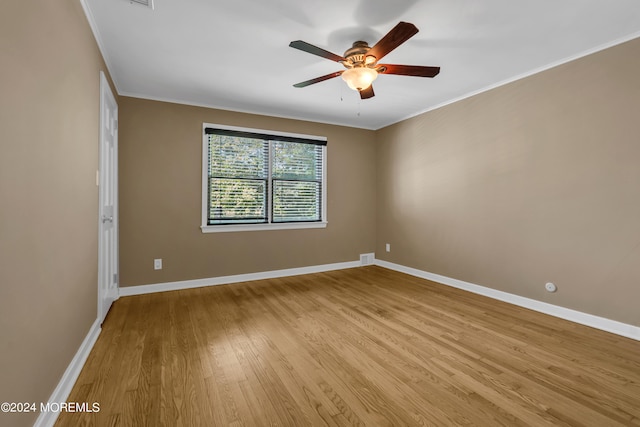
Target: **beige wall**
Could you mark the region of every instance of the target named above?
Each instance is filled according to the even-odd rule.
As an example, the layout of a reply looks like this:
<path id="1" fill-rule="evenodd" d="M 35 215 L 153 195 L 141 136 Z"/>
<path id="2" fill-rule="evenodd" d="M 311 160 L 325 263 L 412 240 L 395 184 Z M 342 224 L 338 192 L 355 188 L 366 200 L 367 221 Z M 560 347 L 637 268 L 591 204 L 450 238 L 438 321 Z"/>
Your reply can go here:
<path id="1" fill-rule="evenodd" d="M 375 248 L 379 258 L 639 326 L 640 238 L 639 159 L 640 41 L 636 40 L 400 123 L 377 132 L 120 97 L 120 156 L 121 283 L 125 286 L 237 274 L 353 260 Z M 0 401 L 47 401 L 96 317 L 98 192 L 94 182 L 98 161 L 99 70 L 106 69 L 78 1 L 39 1 L 7 1 L 0 4 L 0 83 L 0 392 Z M 328 229 L 206 234 L 200 232 L 201 122 L 324 135 L 328 137 Z M 38 414 L 0 415 L 1 426 L 30 425 Z M 556 294 L 544 293 L 543 284 L 551 279 L 560 287 Z M 164 258 L 164 270 L 152 270 L 152 258 Z M 392 253 L 384 253 L 384 243 L 392 244 Z"/>
<path id="2" fill-rule="evenodd" d="M 0 7 L 0 80 L 2 87 L 0 95 L 0 402 L 47 402 L 97 316 L 97 220 L 98 198 L 95 176 L 98 165 L 99 115 L 99 71 L 105 68 L 79 1 L 2 1 Z M 0 426 L 31 425 L 38 415 L 33 413 L 20 415 L 0 413 Z"/>
<path id="3" fill-rule="evenodd" d="M 373 252 L 375 244 L 375 147 L 373 131 L 357 129 L 131 98 L 120 97 L 119 157 L 120 183 L 120 266 L 121 286 L 127 286 L 206 278 L 358 260 L 360 254 Z M 285 230 L 203 234 L 200 229 L 201 211 L 202 122 L 325 136 L 328 140 L 327 152 L 328 224 L 327 229 Z M 163 258 L 163 270 L 154 271 L 153 258 Z"/>
<path id="4" fill-rule="evenodd" d="M 377 257 L 389 261 L 635 325 L 640 325 L 640 157 L 640 38 L 624 44 L 498 88 L 383 129 L 377 133 Z M 549 295 L 543 287 L 548 280 L 556 283 L 559 292 Z M 384 243 L 390 243 L 392 251 L 385 254 Z"/>

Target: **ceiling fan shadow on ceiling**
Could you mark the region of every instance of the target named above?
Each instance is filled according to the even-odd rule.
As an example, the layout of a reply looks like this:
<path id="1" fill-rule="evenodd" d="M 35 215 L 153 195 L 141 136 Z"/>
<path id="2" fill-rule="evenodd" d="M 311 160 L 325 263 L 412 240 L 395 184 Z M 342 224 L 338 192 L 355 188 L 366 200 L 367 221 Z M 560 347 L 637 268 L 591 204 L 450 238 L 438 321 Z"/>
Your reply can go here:
<path id="1" fill-rule="evenodd" d="M 338 55 L 300 40 L 292 41 L 289 46 L 342 64 L 346 69 L 295 84 L 292 86 L 300 88 L 341 76 L 350 88 L 359 92 L 361 99 L 371 98 L 375 95 L 372 84 L 379 74 L 390 74 L 419 77 L 428 77 L 432 78 L 439 74 L 441 67 L 431 66 L 399 65 L 395 64 L 382 64 L 378 62 L 385 56 L 416 34 L 419 30 L 412 23 L 400 22 L 372 47 L 363 41 L 355 41 L 352 47 L 346 50 L 343 56 Z"/>

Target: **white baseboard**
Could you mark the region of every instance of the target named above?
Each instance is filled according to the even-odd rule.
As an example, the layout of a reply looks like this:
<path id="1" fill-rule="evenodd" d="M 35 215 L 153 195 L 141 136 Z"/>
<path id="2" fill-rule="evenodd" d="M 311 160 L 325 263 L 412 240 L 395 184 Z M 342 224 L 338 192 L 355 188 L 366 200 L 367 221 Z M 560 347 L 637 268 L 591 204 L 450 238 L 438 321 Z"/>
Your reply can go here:
<path id="1" fill-rule="evenodd" d="M 152 284 L 126 287 L 119 287 L 119 296 L 129 296 L 160 292 L 186 289 L 227 284 L 250 281 L 299 275 L 351 268 L 360 267 L 362 261 L 351 261 L 321 265 L 253 273 L 225 276 L 210 278 Z"/>
<path id="2" fill-rule="evenodd" d="M 48 404 L 66 402 L 69 395 L 100 333 L 101 329 L 99 321 L 96 319 L 71 362 L 64 373 L 61 379 L 48 401 Z M 33 427 L 46 427 L 53 426 L 58 418 L 59 412 L 41 412 Z"/>
<path id="3" fill-rule="evenodd" d="M 640 327 L 635 326 L 551 304 L 489 288 L 471 283 L 424 271 L 381 260 L 375 259 L 375 265 L 411 275 L 456 288 L 492 298 L 560 318 L 622 336 L 640 341 Z"/>

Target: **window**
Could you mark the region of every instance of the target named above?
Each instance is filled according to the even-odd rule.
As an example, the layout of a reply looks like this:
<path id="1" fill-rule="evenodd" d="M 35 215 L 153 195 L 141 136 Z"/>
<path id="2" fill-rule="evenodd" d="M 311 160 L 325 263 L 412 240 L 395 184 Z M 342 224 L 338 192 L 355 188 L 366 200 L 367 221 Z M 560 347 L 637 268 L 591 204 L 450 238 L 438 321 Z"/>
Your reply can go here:
<path id="1" fill-rule="evenodd" d="M 326 138 L 322 137 L 205 124 L 203 142 L 203 182 L 202 231 L 207 232 L 299 228 L 320 228 L 326 226 Z"/>

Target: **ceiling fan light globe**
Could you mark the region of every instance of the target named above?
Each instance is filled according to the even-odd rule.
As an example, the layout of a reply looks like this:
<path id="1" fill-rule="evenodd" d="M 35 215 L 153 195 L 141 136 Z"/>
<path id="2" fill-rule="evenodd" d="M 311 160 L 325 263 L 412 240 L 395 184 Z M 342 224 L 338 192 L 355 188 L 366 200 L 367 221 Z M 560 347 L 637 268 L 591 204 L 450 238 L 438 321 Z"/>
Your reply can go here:
<path id="1" fill-rule="evenodd" d="M 357 67 L 345 70 L 342 74 L 342 78 L 347 84 L 351 89 L 359 91 L 368 88 L 373 82 L 377 78 L 378 74 L 376 70 L 370 68 L 364 67 Z"/>

